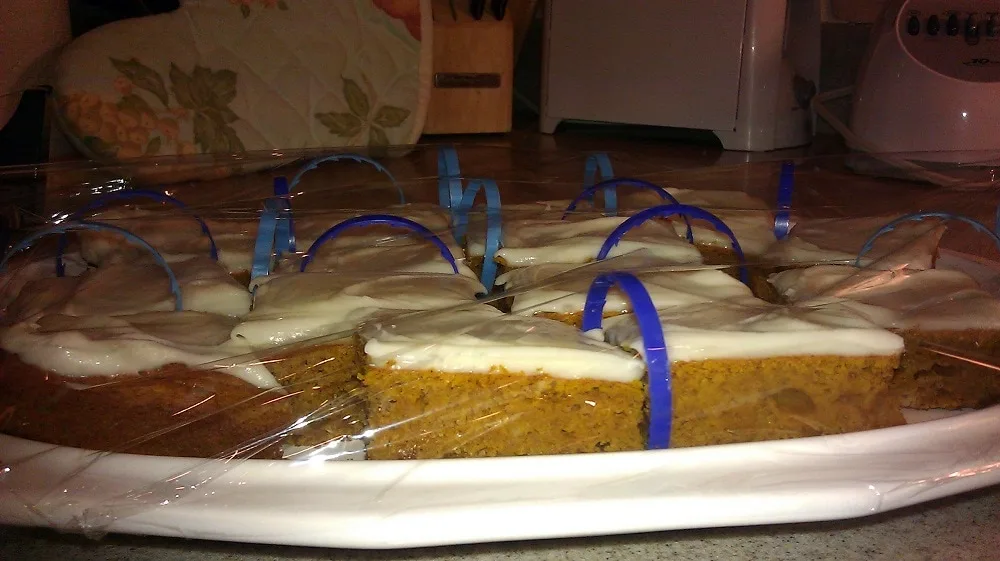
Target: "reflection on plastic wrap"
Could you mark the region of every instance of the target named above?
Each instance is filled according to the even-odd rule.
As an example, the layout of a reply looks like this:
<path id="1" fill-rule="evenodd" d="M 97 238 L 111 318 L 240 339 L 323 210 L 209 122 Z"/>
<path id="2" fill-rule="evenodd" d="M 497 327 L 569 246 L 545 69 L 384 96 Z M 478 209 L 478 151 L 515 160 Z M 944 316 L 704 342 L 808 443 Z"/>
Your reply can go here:
<path id="1" fill-rule="evenodd" d="M 270 171 L 230 199 L 207 205 L 201 184 L 68 197 L 80 204 L 22 237 L 3 260 L 0 383 L 0 438 L 43 447 L 14 460 L 0 457 L 7 474 L 0 487 L 46 525 L 94 533 L 121 528 L 151 512 L 207 500 L 222 482 L 255 470 L 396 470 L 392 465 L 439 466 L 438 460 L 532 456 L 524 462 L 595 457 L 656 457 L 662 447 L 725 455 L 717 445 L 749 442 L 748 455 L 792 439 L 787 448 L 873 442 L 854 434 L 888 428 L 918 447 L 919 427 L 906 427 L 906 411 L 973 410 L 1000 403 L 1000 268 L 941 247 L 952 227 L 994 244 L 1000 240 L 962 200 L 916 217 L 905 210 L 867 214 L 847 206 L 808 203 L 811 186 L 789 180 L 791 165 L 767 166 L 773 185 L 743 191 L 654 184 L 634 178 L 608 178 L 597 163 L 583 170 L 591 181 L 543 184 L 548 199 L 525 193 L 523 179 L 478 180 L 457 175 L 412 179 L 395 163 L 337 156 Z M 132 457 L 157 475 L 109 480 L 105 468 Z M 54 473 L 47 461 L 68 451 L 82 448 L 55 481 L 31 481 L 32 473 Z M 354 183 L 350 164 L 382 177 L 369 185 Z M 326 170 L 348 175 L 333 187 L 310 180 Z M 967 460 L 960 469 L 982 479 L 993 471 Z M 965 419 L 997 420 L 975 412 L 939 422 L 961 426 Z M 356 194 L 373 197 L 355 206 Z"/>

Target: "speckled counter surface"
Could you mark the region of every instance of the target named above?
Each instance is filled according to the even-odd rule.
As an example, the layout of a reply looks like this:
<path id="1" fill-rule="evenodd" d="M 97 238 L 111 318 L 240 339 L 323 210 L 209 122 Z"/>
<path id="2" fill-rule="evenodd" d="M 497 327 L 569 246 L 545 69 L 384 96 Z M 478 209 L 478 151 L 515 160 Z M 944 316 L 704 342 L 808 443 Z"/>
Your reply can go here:
<path id="1" fill-rule="evenodd" d="M 995 487 L 895 512 L 857 520 L 750 528 L 720 529 L 646 534 L 630 536 L 443 547 L 417 550 L 375 551 L 326 550 L 127 536 L 108 536 L 96 541 L 73 535 L 61 535 L 51 531 L 0 527 L 0 560 L 147 561 L 217 561 L 228 560 L 261 561 L 310 561 L 314 560 L 381 561 L 405 560 L 428 561 L 464 559 L 475 561 L 538 561 L 553 560 L 584 561 L 638 559 L 705 560 L 715 559 L 804 560 L 835 559 L 844 561 L 880 559 L 905 560 L 977 560 L 1000 559 L 1000 488 Z"/>

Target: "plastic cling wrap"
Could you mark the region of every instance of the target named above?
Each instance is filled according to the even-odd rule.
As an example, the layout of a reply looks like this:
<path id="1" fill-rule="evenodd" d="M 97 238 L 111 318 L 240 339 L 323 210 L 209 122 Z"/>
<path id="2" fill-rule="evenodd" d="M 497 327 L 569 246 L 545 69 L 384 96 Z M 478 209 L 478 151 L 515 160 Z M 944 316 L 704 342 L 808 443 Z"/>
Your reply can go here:
<path id="1" fill-rule="evenodd" d="M 576 180 L 561 171 L 489 168 L 490 174 L 476 171 L 479 154 L 423 147 L 396 154 L 283 154 L 279 160 L 257 156 L 254 174 L 211 181 L 147 185 L 131 177 L 50 189 L 10 235 L 0 280 L 0 520 L 98 534 L 108 531 L 187 532 L 175 516 L 191 505 L 210 504 L 216 520 L 253 503 L 259 521 L 309 504 L 305 527 L 322 519 L 309 489 L 337 487 L 337 506 L 386 514 L 396 481 L 431 509 L 472 479 L 492 490 L 555 499 L 545 477 L 568 481 L 560 498 L 585 496 L 595 468 L 662 462 L 651 474 L 699 457 L 706 478 L 740 456 L 751 471 L 721 475 L 771 481 L 762 450 L 781 450 L 795 458 L 842 445 L 862 456 L 888 449 L 874 442 L 927 448 L 918 417 L 961 413 L 950 429 L 977 454 L 958 454 L 944 472 L 988 483 L 1000 458 L 990 432 L 1000 394 L 1000 273 L 995 201 L 895 184 L 886 186 L 834 173 L 830 161 L 775 162 L 741 167 L 654 173 L 630 160 L 580 155 Z M 230 529 L 205 537 L 329 545 L 378 545 L 377 538 L 325 539 L 319 527 L 285 538 Z M 529 471 L 525 462 L 549 475 L 507 490 L 505 477 Z M 442 476 L 411 488 L 402 483 L 423 469 Z M 529 534 L 499 532 L 438 539 L 498 539 Z M 632 491 L 629 478 L 601 489 Z M 289 497 L 258 512 L 260 500 Z"/>

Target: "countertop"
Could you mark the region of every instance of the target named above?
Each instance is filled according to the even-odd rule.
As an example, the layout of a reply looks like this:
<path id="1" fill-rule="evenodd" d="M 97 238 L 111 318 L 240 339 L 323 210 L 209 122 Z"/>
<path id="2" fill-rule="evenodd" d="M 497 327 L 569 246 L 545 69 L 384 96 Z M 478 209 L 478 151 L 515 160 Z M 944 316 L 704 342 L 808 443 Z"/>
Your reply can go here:
<path id="1" fill-rule="evenodd" d="M 721 559 L 802 560 L 836 559 L 842 561 L 884 559 L 900 560 L 980 560 L 1000 558 L 1000 488 L 995 487 L 910 508 L 861 519 L 820 523 L 653 533 L 629 536 L 475 545 L 392 551 L 327 550 L 113 535 L 97 540 L 45 530 L 0 527 L 0 559 L 6 561 L 58 559 L 80 561 L 216 561 L 240 559 L 244 561 L 311 560 L 378 561 L 408 560 L 429 561 L 463 559 L 475 561 L 500 561 L 670 559 L 677 561 Z"/>

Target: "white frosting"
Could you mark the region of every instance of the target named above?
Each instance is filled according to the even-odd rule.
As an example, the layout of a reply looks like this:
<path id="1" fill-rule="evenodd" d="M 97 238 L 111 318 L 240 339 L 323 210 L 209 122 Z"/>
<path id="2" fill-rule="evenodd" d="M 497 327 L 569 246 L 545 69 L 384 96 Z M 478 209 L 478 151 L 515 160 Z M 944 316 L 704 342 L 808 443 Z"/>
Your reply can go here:
<path id="1" fill-rule="evenodd" d="M 179 210 L 148 211 L 131 208 L 116 208 L 101 212 L 89 219 L 110 224 L 127 230 L 143 239 L 168 259 L 184 259 L 194 256 L 210 256 L 210 244 L 200 225 L 191 215 Z M 220 262 L 232 273 L 247 271 L 251 266 L 258 220 L 257 216 L 245 213 L 213 217 L 203 217 L 216 243 Z M 115 262 L 127 262 L 139 255 L 147 255 L 145 250 L 132 244 L 120 234 L 106 231 L 75 231 L 79 241 L 82 255 L 88 262 L 98 265 Z"/>
<path id="2" fill-rule="evenodd" d="M 829 302 L 837 302 L 854 310 L 857 314 L 883 327 L 902 329 L 916 328 L 933 330 L 1000 329 L 1000 301 L 979 287 L 975 280 L 960 271 L 932 269 L 922 270 L 876 270 L 837 265 L 822 265 L 801 269 L 793 269 L 770 276 L 769 281 L 784 298 L 801 306 L 822 306 Z"/>
<path id="3" fill-rule="evenodd" d="M 733 232 L 746 256 L 760 256 L 776 241 L 774 234 L 774 218 L 766 203 L 741 191 L 701 190 L 666 188 L 680 203 L 702 208 L 720 218 Z M 631 215 L 640 210 L 672 203 L 653 191 L 637 190 L 620 195 L 620 208 Z M 691 220 L 692 233 L 696 244 L 730 249 L 732 244 L 728 236 L 703 220 Z M 687 225 L 682 218 L 676 216 L 669 218 L 678 236 L 686 236 Z"/>
<path id="4" fill-rule="evenodd" d="M 518 204 L 504 204 L 501 208 L 502 221 L 505 226 L 510 221 L 530 219 L 560 220 L 571 200 L 553 200 Z M 471 257 L 483 257 L 485 253 L 485 242 L 487 227 L 487 218 L 485 212 L 485 207 L 479 206 L 468 215 L 468 230 L 466 236 L 466 256 Z M 576 207 L 578 211 L 585 208 L 589 211 L 593 211 L 589 203 L 583 202 Z"/>
<path id="5" fill-rule="evenodd" d="M 294 214 L 294 224 L 297 249 L 304 253 L 317 238 L 330 228 L 347 219 L 369 214 L 385 214 L 402 217 L 418 223 L 440 237 L 451 246 L 455 243 L 450 231 L 450 220 L 447 213 L 436 205 L 426 204 L 409 204 L 391 206 L 379 211 L 366 210 L 312 211 L 297 209 Z M 427 243 L 421 235 L 404 227 L 389 225 L 373 225 L 371 226 L 360 226 L 346 230 L 336 237 L 324 242 L 322 251 L 341 248 L 356 247 L 406 245 Z"/>
<path id="6" fill-rule="evenodd" d="M 449 274 L 454 272 L 452 266 L 441 254 L 437 245 L 420 234 L 404 228 L 388 225 L 358 227 L 346 230 L 340 235 L 325 242 L 316 252 L 308 267 L 307 272 L 342 272 L 375 274 L 400 273 L 432 273 Z M 275 264 L 275 273 L 299 272 L 302 258 L 318 236 L 333 226 L 350 218 L 373 212 L 357 210 L 350 211 L 299 213 L 295 217 L 296 253 L 284 257 Z M 421 224 L 440 238 L 448 248 L 458 265 L 459 273 L 470 278 L 476 278 L 476 274 L 465 262 L 463 251 L 456 242 L 449 228 L 449 219 L 441 209 L 433 205 L 414 204 L 390 207 L 378 213 L 403 217 Z"/>
<path id="7" fill-rule="evenodd" d="M 731 229 L 746 257 L 761 256 L 777 241 L 774 232 L 774 220 L 772 214 L 766 211 L 738 210 L 715 210 L 710 211 L 721 220 Z M 731 249 L 732 243 L 729 237 L 709 223 L 701 220 L 691 220 L 692 233 L 695 244 Z M 687 224 L 680 217 L 671 217 L 670 222 L 678 236 L 686 236 Z"/>
<path id="8" fill-rule="evenodd" d="M 875 217 L 818 219 L 806 220 L 795 225 L 788 238 L 773 245 L 764 256 L 766 260 L 776 263 L 834 263 L 853 264 L 865 242 L 882 227 L 895 217 Z M 871 249 L 863 256 L 861 264 L 866 266 L 879 261 L 879 268 L 897 268 L 924 269 L 932 267 L 938 244 L 946 229 L 937 219 L 926 219 L 918 222 L 904 222 L 878 238 Z"/>
<path id="9" fill-rule="evenodd" d="M 853 263 L 858 256 L 857 252 L 852 253 L 830 249 L 825 249 L 797 237 L 789 237 L 769 247 L 763 258 L 771 262 L 785 264 L 818 263 Z"/>
<path id="10" fill-rule="evenodd" d="M 766 210 L 770 208 L 764 201 L 740 191 L 689 189 L 667 187 L 666 191 L 672 195 L 682 204 L 701 207 L 714 213 L 716 209 L 758 210 Z M 619 194 L 620 205 L 621 209 L 642 209 L 671 203 L 661 198 L 659 194 L 646 190 L 637 190 L 633 192 Z"/>
<path id="11" fill-rule="evenodd" d="M 247 342 L 255 348 L 279 346 L 298 340 L 354 330 L 363 320 L 395 314 L 408 310 L 430 310 L 473 302 L 483 286 L 477 281 L 459 275 L 415 274 L 378 277 L 354 274 L 308 273 L 281 275 L 265 277 L 257 289 L 253 310 L 232 332 L 233 337 Z"/>
<path id="12" fill-rule="evenodd" d="M 644 377 L 645 363 L 632 355 L 593 338 L 567 325 L 547 319 L 503 314 L 493 308 L 483 305 L 467 310 L 402 317 L 390 321 L 372 322 L 362 331 L 369 363 L 376 366 L 408 370 L 435 370 L 447 372 L 476 374 L 495 372 L 501 368 L 510 374 L 538 375 L 543 374 L 565 379 L 593 379 L 621 382 L 635 381 Z"/>
<path id="13" fill-rule="evenodd" d="M 0 307 L 5 309 L 18 297 L 25 285 L 38 280 L 56 278 L 55 260 L 54 256 L 28 254 L 23 258 L 15 258 L 7 265 L 7 270 L 0 274 Z M 88 268 L 87 264 L 77 251 L 64 254 L 63 260 L 66 276 L 75 277 L 84 273 Z"/>
<path id="14" fill-rule="evenodd" d="M 656 307 L 661 308 L 741 297 L 752 296 L 751 289 L 723 271 L 711 269 L 681 272 L 658 272 L 655 267 L 664 263 L 643 251 L 575 268 L 570 265 L 538 265 L 512 270 L 498 278 L 497 284 L 505 286 L 505 290 L 513 293 L 512 313 L 529 315 L 540 312 L 561 313 L 581 312 L 585 306 L 586 296 L 594 279 L 603 272 L 616 270 L 631 271 L 641 280 Z M 604 314 L 623 313 L 632 310 L 630 301 L 616 285 L 608 292 Z"/>
<path id="15" fill-rule="evenodd" d="M 142 238 L 164 255 L 183 257 L 209 255 L 209 242 L 197 221 L 184 211 L 170 209 L 151 211 L 123 207 L 104 211 L 92 218 L 126 229 Z M 220 261 L 233 273 L 248 271 L 251 267 L 259 220 L 259 212 L 231 212 L 202 216 L 216 242 Z M 339 248 L 406 245 L 424 241 L 422 237 L 405 229 L 388 226 L 368 226 L 347 230 L 341 235 L 324 243 L 321 253 Z M 370 210 L 330 211 L 314 212 L 300 209 L 293 214 L 297 250 L 303 254 L 323 232 L 346 219 L 375 212 Z M 84 231 L 79 233 L 82 254 L 87 261 L 98 265 L 111 261 L 129 259 L 142 249 L 134 247 L 123 237 L 115 233 Z M 441 237 L 461 254 L 450 234 L 447 214 L 435 205 L 414 204 L 390 207 L 378 213 L 396 215 L 416 221 Z"/>
<path id="16" fill-rule="evenodd" d="M 503 246 L 497 253 L 497 261 L 513 268 L 549 263 L 580 264 L 594 260 L 605 240 L 628 217 L 609 217 L 590 215 L 573 215 L 564 220 L 525 219 L 510 221 L 504 225 Z M 644 223 L 629 231 L 611 251 L 609 256 L 617 256 L 645 248 L 654 256 L 675 263 L 702 263 L 701 255 L 696 248 L 675 234 L 671 226 L 663 221 L 652 220 Z"/>
<path id="17" fill-rule="evenodd" d="M 486 253 L 485 234 L 477 232 L 475 235 L 471 233 L 467 236 L 466 241 L 465 255 L 469 258 L 484 258 Z"/>
<path id="18" fill-rule="evenodd" d="M 171 363 L 182 364 L 193 368 L 224 371 L 260 388 L 280 387 L 272 375 L 252 357 L 246 356 L 250 351 L 249 345 L 228 338 L 237 319 L 195 312 L 153 312 L 137 315 L 75 317 L 60 315 L 47 315 L 13 325 L 0 332 L 0 345 L 7 351 L 18 355 L 21 360 L 36 367 L 68 377 L 135 375 L 139 371 L 156 369 Z"/>
<path id="19" fill-rule="evenodd" d="M 361 247 L 320 248 L 307 268 L 306 272 L 339 272 L 362 273 L 373 275 L 396 273 L 425 273 L 454 274 L 454 268 L 442 255 L 437 245 L 422 239 L 417 244 Z M 302 254 L 298 253 L 278 260 L 274 270 L 278 273 L 292 273 L 300 271 Z M 460 248 L 453 242 L 448 245 L 456 261 L 460 275 L 475 280 L 476 274 L 466 263 Z M 483 293 L 487 291 L 480 286 Z"/>
<path id="20" fill-rule="evenodd" d="M 115 263 L 91 270 L 77 277 L 49 278 L 28 283 L 8 308 L 8 320 L 29 317 L 43 313 L 76 316 L 126 315 L 151 311 L 170 311 L 175 309 L 175 300 L 165 270 L 147 258 L 131 264 Z M 232 316 L 243 316 L 250 309 L 250 293 L 233 279 L 223 267 L 207 257 L 194 257 L 169 264 L 181 289 L 183 309 Z"/>
<path id="21" fill-rule="evenodd" d="M 887 356 L 899 354 L 903 348 L 903 338 L 877 327 L 853 313 L 851 309 L 833 304 L 819 308 L 802 308 L 772 305 L 754 298 L 746 298 L 659 310 L 659 319 L 664 331 L 669 359 L 673 362 L 701 361 L 716 359 L 743 359 L 816 355 L 855 356 Z M 630 314 L 605 320 L 605 335 L 608 341 L 645 354 L 644 342 L 634 316 Z"/>

